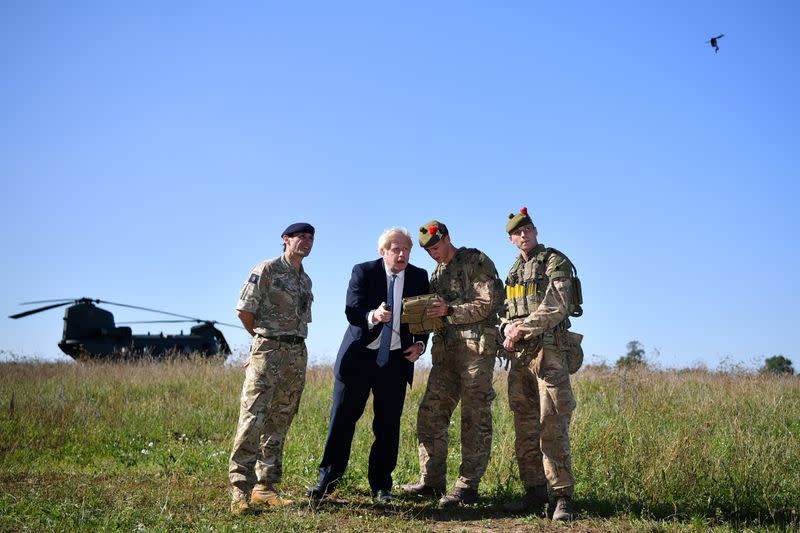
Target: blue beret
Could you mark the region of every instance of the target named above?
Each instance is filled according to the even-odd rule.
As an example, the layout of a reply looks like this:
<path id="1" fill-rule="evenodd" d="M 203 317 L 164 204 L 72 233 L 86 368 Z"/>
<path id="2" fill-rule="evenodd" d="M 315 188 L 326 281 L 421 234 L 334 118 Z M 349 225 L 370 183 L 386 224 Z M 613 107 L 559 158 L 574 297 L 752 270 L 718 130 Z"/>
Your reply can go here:
<path id="1" fill-rule="evenodd" d="M 297 233 L 311 233 L 313 236 L 315 233 L 315 228 L 311 225 L 304 222 L 294 223 L 290 225 L 282 232 L 281 237 L 286 235 L 291 236 Z"/>

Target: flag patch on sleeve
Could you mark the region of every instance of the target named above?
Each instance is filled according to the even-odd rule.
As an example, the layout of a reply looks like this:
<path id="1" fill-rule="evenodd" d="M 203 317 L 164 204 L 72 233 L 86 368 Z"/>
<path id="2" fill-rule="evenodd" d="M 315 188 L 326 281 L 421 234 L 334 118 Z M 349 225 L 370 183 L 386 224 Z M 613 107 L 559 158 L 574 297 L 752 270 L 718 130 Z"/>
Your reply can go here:
<path id="1" fill-rule="evenodd" d="M 255 274 L 251 274 L 251 275 L 248 281 L 249 283 L 258 284 L 259 279 L 259 275 Z"/>

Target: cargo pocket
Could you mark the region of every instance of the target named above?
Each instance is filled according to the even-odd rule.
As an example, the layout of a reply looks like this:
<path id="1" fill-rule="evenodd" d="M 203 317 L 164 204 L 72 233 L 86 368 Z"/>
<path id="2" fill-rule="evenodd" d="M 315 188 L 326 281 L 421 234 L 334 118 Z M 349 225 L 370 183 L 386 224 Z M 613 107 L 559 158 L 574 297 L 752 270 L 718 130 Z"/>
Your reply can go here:
<path id="1" fill-rule="evenodd" d="M 569 415 L 576 408 L 576 402 L 574 398 L 569 380 L 566 380 L 557 385 L 547 384 L 540 393 L 542 416 L 565 415 Z"/>

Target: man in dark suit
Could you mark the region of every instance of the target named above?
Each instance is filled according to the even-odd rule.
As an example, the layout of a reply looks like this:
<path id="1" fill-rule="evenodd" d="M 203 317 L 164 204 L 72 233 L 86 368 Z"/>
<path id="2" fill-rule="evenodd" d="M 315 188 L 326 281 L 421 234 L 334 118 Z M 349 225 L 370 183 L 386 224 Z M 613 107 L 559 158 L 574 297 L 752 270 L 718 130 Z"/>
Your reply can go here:
<path id="1" fill-rule="evenodd" d="M 412 381 L 415 362 L 424 351 L 428 335 L 411 335 L 407 324 L 400 324 L 401 298 L 429 293 L 428 272 L 408 263 L 413 240 L 405 228 L 390 228 L 381 235 L 378 242 L 381 259 L 354 265 L 347 292 L 345 313 L 349 324 L 340 347 L 334 369 L 335 381 L 329 430 L 320 466 L 319 482 L 305 491 L 308 497 L 318 500 L 331 492 L 344 474 L 349 459 L 356 423 L 362 414 L 371 391 L 373 395 L 374 420 L 373 425 L 374 440 L 369 457 L 368 478 L 375 504 L 391 504 L 392 472 L 397 462 L 400 432 L 400 422 L 407 387 Z"/>

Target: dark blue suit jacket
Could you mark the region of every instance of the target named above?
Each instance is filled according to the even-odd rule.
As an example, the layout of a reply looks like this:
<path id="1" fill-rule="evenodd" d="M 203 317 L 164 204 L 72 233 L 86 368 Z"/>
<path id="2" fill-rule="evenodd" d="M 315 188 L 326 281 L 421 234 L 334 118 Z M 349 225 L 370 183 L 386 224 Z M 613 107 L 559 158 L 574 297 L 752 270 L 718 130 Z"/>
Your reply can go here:
<path id="1" fill-rule="evenodd" d="M 364 364 L 374 364 L 374 352 L 365 348 L 378 337 L 382 328 L 378 323 L 370 330 L 367 321 L 367 313 L 379 307 L 381 303 L 386 301 L 388 288 L 383 258 L 354 265 L 347 293 L 345 313 L 349 324 L 342 341 L 334 368 L 336 378 L 346 383 L 351 376 L 361 373 L 353 370 Z M 422 295 L 429 292 L 428 272 L 409 263 L 404 270 L 403 297 Z M 427 342 L 429 334 L 411 335 L 407 324 L 400 324 L 401 348 L 404 350 L 417 341 Z M 408 383 L 412 383 L 414 364 L 402 357 Z M 401 312 L 400 302 L 395 302 L 393 313 Z"/>

